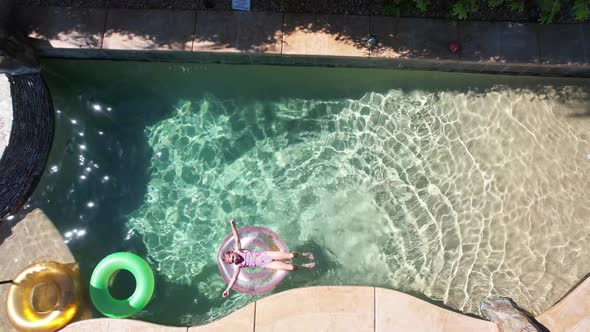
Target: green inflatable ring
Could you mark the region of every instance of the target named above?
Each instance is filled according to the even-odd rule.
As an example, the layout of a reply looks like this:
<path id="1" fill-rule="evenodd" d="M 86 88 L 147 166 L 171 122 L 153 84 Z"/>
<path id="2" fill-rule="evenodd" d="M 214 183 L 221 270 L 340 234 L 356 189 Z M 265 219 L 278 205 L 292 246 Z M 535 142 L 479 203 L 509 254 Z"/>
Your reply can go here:
<path id="1" fill-rule="evenodd" d="M 90 297 L 96 309 L 106 316 L 114 318 L 123 318 L 131 316 L 142 310 L 150 301 L 154 291 L 154 274 L 147 262 L 143 259 L 135 254 L 124 252 L 119 252 L 107 256 L 96 266 L 92 274 L 90 282 Z M 122 300 L 117 299 L 112 296 L 109 291 L 109 283 L 112 276 L 119 270 L 127 270 L 134 276 L 136 283 L 136 287 L 133 293 L 129 298 Z"/>

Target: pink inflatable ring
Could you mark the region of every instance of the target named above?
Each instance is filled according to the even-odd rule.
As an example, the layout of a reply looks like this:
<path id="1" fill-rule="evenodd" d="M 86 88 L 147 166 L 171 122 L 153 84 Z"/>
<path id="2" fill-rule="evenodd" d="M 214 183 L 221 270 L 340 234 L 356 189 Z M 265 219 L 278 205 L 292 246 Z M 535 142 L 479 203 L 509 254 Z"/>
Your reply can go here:
<path id="1" fill-rule="evenodd" d="M 260 267 L 258 268 L 243 268 L 239 275 L 237 280 L 232 289 L 238 292 L 249 294 L 258 294 L 266 292 L 270 290 L 280 283 L 288 273 L 287 271 L 279 271 Z M 251 226 L 238 229 L 238 232 L 242 248 L 254 251 L 289 251 L 288 247 L 278 235 L 269 229 L 263 227 Z M 217 260 L 219 271 L 227 285 L 231 279 L 236 265 L 223 263 L 222 255 L 227 251 L 234 250 L 236 244 L 231 233 L 224 239 L 219 248 L 217 254 Z"/>

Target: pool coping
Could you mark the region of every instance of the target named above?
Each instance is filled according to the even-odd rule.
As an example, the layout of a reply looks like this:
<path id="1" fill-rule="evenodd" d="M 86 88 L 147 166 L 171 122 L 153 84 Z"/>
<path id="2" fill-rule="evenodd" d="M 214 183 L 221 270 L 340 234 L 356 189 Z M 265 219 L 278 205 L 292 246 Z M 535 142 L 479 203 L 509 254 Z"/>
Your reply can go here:
<path id="1" fill-rule="evenodd" d="M 583 77 L 590 77 L 590 23 L 543 25 L 534 23 L 488 22 L 461 22 L 453 26 L 447 20 L 365 16 L 296 14 L 289 13 L 123 9 L 97 9 L 62 7 L 19 7 L 17 16 L 18 25 L 31 39 L 41 57 L 63 58 L 153 61 L 174 61 L 210 63 L 317 66 L 429 70 L 465 72 Z M 376 48 L 369 50 L 364 45 L 369 34 L 377 38 Z M 461 47 L 458 53 L 448 51 L 448 43 L 457 40 Z"/>
<path id="2" fill-rule="evenodd" d="M 501 331 L 494 323 L 451 311 L 398 291 L 370 286 L 317 286 L 294 289 L 275 294 L 251 303 L 227 316 L 208 324 L 190 327 L 175 327 L 128 319 L 118 319 L 102 318 L 85 320 L 73 323 L 66 327 L 61 331 L 93 331 L 97 330 L 124 331 L 138 329 L 149 331 L 205 332 L 238 330 L 259 331 L 309 331 L 313 330 L 332 331 L 429 331 L 450 332 L 485 331 L 496 332 Z M 590 327 L 590 278 L 582 282 L 560 301 L 540 315 L 535 318 L 553 332 L 579 332 Z"/>
<path id="3" fill-rule="evenodd" d="M 13 279 L 18 273 L 31 264 L 43 261 L 55 261 L 72 267 L 76 267 L 76 261 L 68 246 L 64 243 L 64 239 L 49 217 L 40 209 L 25 208 L 12 218 L 0 221 L 0 280 L 4 281 Z M 14 330 L 8 318 L 4 305 L 9 286 L 5 283 L 0 286 L 0 297 L 3 307 L 0 311 L 0 331 L 10 331 Z M 92 318 L 89 308 L 85 306 L 79 310 L 78 319 Z"/>
<path id="4" fill-rule="evenodd" d="M 82 321 L 71 324 L 61 331 L 80 331 L 103 330 L 116 331 L 128 329 L 139 329 L 153 331 L 186 331 L 194 332 L 227 331 L 308 331 L 316 330 L 327 331 L 357 331 L 361 332 L 382 331 L 426 331 L 457 332 L 479 331 L 484 332 L 498 332 L 494 323 L 450 311 L 403 293 L 387 289 L 367 286 L 315 286 L 284 291 L 253 302 L 225 317 L 205 325 L 190 327 L 173 327 L 132 320 L 122 320 L 103 318 Z"/>

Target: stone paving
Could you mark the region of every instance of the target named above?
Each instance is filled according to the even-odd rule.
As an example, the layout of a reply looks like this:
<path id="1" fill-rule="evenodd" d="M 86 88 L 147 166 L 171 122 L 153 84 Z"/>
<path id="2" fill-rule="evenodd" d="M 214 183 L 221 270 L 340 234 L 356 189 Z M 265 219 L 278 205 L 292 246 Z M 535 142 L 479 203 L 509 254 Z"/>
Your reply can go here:
<path id="1" fill-rule="evenodd" d="M 129 331 L 133 330 L 154 331 L 220 332 L 225 331 L 278 331 L 282 332 L 317 331 L 352 332 L 395 331 L 480 332 L 497 332 L 496 326 L 490 322 L 458 314 L 396 291 L 372 287 L 336 286 L 324 286 L 295 289 L 279 293 L 252 303 L 226 317 L 207 325 L 192 327 L 170 327 L 130 320 L 99 319 L 77 322 L 66 327 L 63 331 Z"/>
<path id="2" fill-rule="evenodd" d="M 0 222 L 0 280 L 11 280 L 22 270 L 27 266 L 33 263 L 47 260 L 56 261 L 64 264 L 75 263 L 75 260 L 60 234 L 53 224 L 41 210 L 35 209 L 18 222 L 17 218 Z M 8 285 L 0 285 L 0 299 L 2 299 L 2 310 L 0 310 L 0 331 L 14 331 L 6 316 L 3 303 L 5 299 Z"/>
<path id="3" fill-rule="evenodd" d="M 19 15 L 22 27 L 29 36 L 35 39 L 35 44 L 42 55 L 89 58 L 178 59 L 191 60 L 190 54 L 209 54 L 210 61 L 240 63 L 256 62 L 290 64 L 326 65 L 325 57 L 340 59 L 328 65 L 369 66 L 459 71 L 496 72 L 585 76 L 590 77 L 590 24 L 541 25 L 532 23 L 488 22 L 461 22 L 453 26 L 447 20 L 385 17 L 323 15 L 257 12 L 189 11 L 157 10 L 93 9 L 58 7 L 22 7 Z M 249 57 L 231 58 L 210 54 L 226 54 L 249 53 L 280 56 L 255 59 Z M 379 41 L 373 50 L 366 49 L 367 35 L 374 35 Z M 462 48 L 456 54 L 448 51 L 448 42 L 458 40 Z M 128 51 L 154 51 L 138 55 Z"/>
<path id="4" fill-rule="evenodd" d="M 590 279 L 588 277 L 584 280 L 559 302 L 536 318 L 541 323 L 552 332 L 585 332 L 590 331 Z"/>
<path id="5" fill-rule="evenodd" d="M 13 117 L 12 104 L 10 84 L 6 75 L 0 73 L 0 158 L 1 158 L 5 149 L 8 144 L 11 130 Z"/>
<path id="6" fill-rule="evenodd" d="M 71 324 L 62 330 L 67 332 L 122 331 L 162 331 L 179 332 L 266 331 L 294 332 L 303 331 L 373 331 L 377 332 L 396 331 L 441 332 L 499 332 L 495 324 L 447 310 L 406 294 L 391 290 L 373 287 L 339 286 L 321 286 L 295 289 L 279 293 L 252 303 L 226 317 L 206 325 L 191 327 L 170 327 L 139 321 L 102 318 L 82 321 Z M 536 318 L 552 332 L 583 332 L 590 331 L 590 279 L 587 279 L 557 304 Z"/>

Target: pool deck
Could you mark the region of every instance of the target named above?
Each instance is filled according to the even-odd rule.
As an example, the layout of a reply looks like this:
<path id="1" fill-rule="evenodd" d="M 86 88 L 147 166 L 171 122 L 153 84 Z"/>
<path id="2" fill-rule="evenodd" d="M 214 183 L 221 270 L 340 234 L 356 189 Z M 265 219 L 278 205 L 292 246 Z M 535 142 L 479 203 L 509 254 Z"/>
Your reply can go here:
<path id="1" fill-rule="evenodd" d="M 11 280 L 22 270 L 30 264 L 45 260 L 56 261 L 65 264 L 75 263 L 75 259 L 54 225 L 41 210 L 35 209 L 19 221 L 19 217 L 11 218 L 0 223 L 0 280 Z M 2 301 L 2 310 L 0 310 L 0 331 L 14 331 L 6 316 L 6 312 L 4 308 L 4 303 L 9 285 L 4 284 L 0 286 L 0 298 Z"/>
<path id="2" fill-rule="evenodd" d="M 590 331 L 590 277 L 587 277 L 568 294 L 563 299 L 540 315 L 535 318 L 552 332 L 583 332 Z"/>
<path id="3" fill-rule="evenodd" d="M 71 324 L 61 331 L 124 331 L 138 330 L 154 332 L 158 331 L 185 332 L 247 331 L 343 331 L 409 331 L 432 332 L 466 332 L 470 331 L 487 332 L 500 332 L 494 323 L 467 316 L 444 309 L 406 294 L 391 290 L 372 287 L 334 286 L 323 286 L 295 289 L 278 293 L 250 304 L 226 317 L 207 325 L 192 327 L 171 327 L 132 320 L 102 318 L 82 321 Z M 590 330 L 590 279 L 587 279 L 557 304 L 536 318 L 552 332 L 584 332 Z"/>
<path id="4" fill-rule="evenodd" d="M 61 331 L 94 331 L 98 330 L 119 331 L 133 330 L 152 331 L 176 331 L 203 332 L 226 331 L 338 331 L 342 332 L 351 331 L 419 331 L 464 332 L 476 331 L 485 332 L 496 332 L 497 328 L 493 323 L 452 312 L 405 294 L 396 291 L 372 287 L 334 286 L 323 286 L 295 289 L 279 293 L 252 303 L 228 316 L 207 325 L 192 327 L 169 327 L 129 320 L 99 319 L 83 321 L 72 324 Z"/>
<path id="5" fill-rule="evenodd" d="M 56 7 L 22 7 L 18 15 L 22 30 L 34 40 L 34 45 L 42 56 L 53 57 L 193 61 L 204 62 L 339 66 L 501 73 L 590 77 L 590 23 L 575 24 L 545 25 L 531 23 L 489 22 L 461 22 L 453 26 L 448 20 L 386 17 L 249 12 L 99 9 Z M 376 36 L 378 43 L 371 51 L 365 47 L 368 34 Z M 448 43 L 454 40 L 459 41 L 461 48 L 456 54 L 448 51 Z"/>

